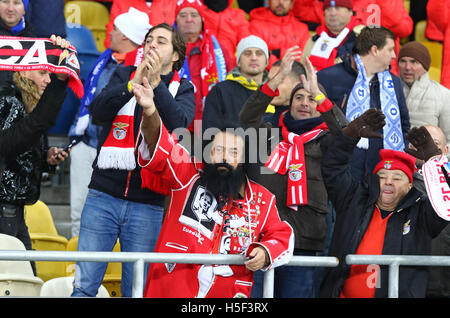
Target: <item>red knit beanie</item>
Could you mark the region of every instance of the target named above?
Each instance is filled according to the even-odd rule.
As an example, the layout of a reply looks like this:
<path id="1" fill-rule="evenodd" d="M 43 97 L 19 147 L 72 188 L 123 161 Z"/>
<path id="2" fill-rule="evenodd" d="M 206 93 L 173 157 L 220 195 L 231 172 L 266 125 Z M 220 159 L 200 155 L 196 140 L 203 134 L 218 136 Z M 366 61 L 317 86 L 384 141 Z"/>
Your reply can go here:
<path id="1" fill-rule="evenodd" d="M 324 0 L 323 10 L 324 8 L 324 10 L 329 7 L 345 7 L 353 11 L 353 7 L 352 0 Z"/>
<path id="2" fill-rule="evenodd" d="M 191 7 L 196 9 L 202 17 L 203 19 L 203 13 L 204 7 L 201 1 L 199 0 L 178 0 L 177 3 L 177 5 L 175 11 L 175 17 L 177 17 L 179 13 L 183 8 L 187 7 Z"/>
<path id="3" fill-rule="evenodd" d="M 400 170 L 404 172 L 408 177 L 412 184 L 413 178 L 413 174 L 415 170 L 415 165 L 416 159 L 412 156 L 402 151 L 397 151 L 389 149 L 381 149 L 379 153 L 380 155 L 380 161 L 375 167 L 373 173 L 377 173 L 380 169 L 393 170 Z"/>

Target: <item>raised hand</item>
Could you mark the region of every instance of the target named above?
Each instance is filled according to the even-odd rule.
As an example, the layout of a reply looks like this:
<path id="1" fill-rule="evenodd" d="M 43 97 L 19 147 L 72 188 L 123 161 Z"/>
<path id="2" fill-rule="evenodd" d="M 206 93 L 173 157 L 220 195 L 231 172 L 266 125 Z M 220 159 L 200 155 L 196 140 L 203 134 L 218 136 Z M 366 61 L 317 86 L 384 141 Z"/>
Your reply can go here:
<path id="1" fill-rule="evenodd" d="M 297 45 L 288 49 L 283 57 L 278 71 L 267 83 L 267 84 L 274 92 L 286 77 L 290 74 L 294 61 L 301 58 L 302 52 Z"/>
<path id="2" fill-rule="evenodd" d="M 409 148 L 404 150 L 405 152 L 421 160 L 427 161 L 434 156 L 440 155 L 442 152 L 436 144 L 428 131 L 424 126 L 419 127 L 415 127 L 410 130 L 407 137 L 409 142 L 415 147 L 415 149 Z"/>
<path id="3" fill-rule="evenodd" d="M 70 41 L 67 40 L 59 36 L 57 36 L 53 34 L 53 35 L 50 36 L 50 39 L 54 45 L 61 47 L 62 49 L 66 49 L 70 47 L 71 45 Z M 68 75 L 63 73 L 56 73 L 55 76 L 60 80 L 66 80 L 68 77 Z"/>
<path id="4" fill-rule="evenodd" d="M 365 112 L 361 115 L 352 121 L 342 130 L 343 134 L 349 137 L 354 138 L 358 138 L 362 137 L 369 138 L 383 138 L 383 135 L 377 132 L 380 129 L 385 125 L 385 116 L 381 110 L 371 108 Z"/>
<path id="5" fill-rule="evenodd" d="M 132 91 L 134 95 L 136 98 L 137 103 L 143 107 L 144 109 L 144 115 L 149 116 L 150 116 L 155 112 L 156 108 L 153 98 L 154 98 L 154 94 L 153 90 L 148 81 L 146 77 L 144 77 L 143 80 L 143 85 L 134 83 L 132 85 Z"/>
<path id="6" fill-rule="evenodd" d="M 317 79 L 316 71 L 314 67 L 310 61 L 309 58 L 305 58 L 305 66 L 307 73 L 308 77 L 302 74 L 300 77 L 300 79 L 305 89 L 309 92 L 315 97 L 323 93 L 323 92 L 320 91 Z"/>

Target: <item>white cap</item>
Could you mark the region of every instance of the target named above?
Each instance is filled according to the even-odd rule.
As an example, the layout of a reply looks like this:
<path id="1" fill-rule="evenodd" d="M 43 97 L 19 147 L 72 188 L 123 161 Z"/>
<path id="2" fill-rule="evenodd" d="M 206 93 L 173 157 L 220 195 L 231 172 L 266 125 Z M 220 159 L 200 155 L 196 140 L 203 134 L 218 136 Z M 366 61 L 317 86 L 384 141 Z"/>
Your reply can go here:
<path id="1" fill-rule="evenodd" d="M 247 49 L 250 48 L 257 48 L 261 49 L 264 53 L 266 57 L 266 62 L 270 61 L 269 60 L 268 47 L 265 41 L 262 39 L 254 35 L 251 35 L 247 37 L 240 40 L 237 47 L 236 56 L 236 60 L 238 63 L 241 54 Z"/>
<path id="2" fill-rule="evenodd" d="M 145 39 L 145 36 L 151 27 L 149 23 L 149 18 L 147 14 L 138 10 L 133 7 L 130 7 L 128 12 L 121 14 L 116 17 L 114 21 L 114 25 L 118 28 L 120 32 L 133 42 L 138 45 L 142 45 Z"/>

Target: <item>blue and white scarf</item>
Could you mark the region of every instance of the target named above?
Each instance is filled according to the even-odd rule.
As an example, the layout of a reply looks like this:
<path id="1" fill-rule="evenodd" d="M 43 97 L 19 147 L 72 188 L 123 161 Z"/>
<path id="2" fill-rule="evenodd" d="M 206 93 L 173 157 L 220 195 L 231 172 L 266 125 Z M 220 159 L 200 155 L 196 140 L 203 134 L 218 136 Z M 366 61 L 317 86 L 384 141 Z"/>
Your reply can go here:
<path id="1" fill-rule="evenodd" d="M 102 53 L 96 62 L 95 67 L 91 71 L 88 76 L 85 82 L 84 89 L 85 94 L 83 96 L 81 100 L 77 123 L 76 122 L 75 129 L 75 134 L 78 136 L 82 136 L 87 128 L 89 123 L 89 112 L 88 107 L 91 103 L 94 97 L 96 91 L 98 79 L 99 79 L 100 75 L 112 56 L 113 51 L 109 48 Z"/>
<path id="2" fill-rule="evenodd" d="M 386 124 L 383 128 L 384 144 L 384 148 L 403 151 L 404 147 L 404 142 L 401 124 L 400 112 L 392 78 L 389 71 L 385 70 L 386 71 L 377 73 L 378 78 L 380 85 L 380 95 L 381 109 L 386 117 Z M 358 71 L 358 75 L 349 97 L 347 105 L 346 116 L 347 120 L 351 121 L 358 117 L 370 108 L 370 94 L 369 81 L 366 74 L 365 69 L 360 56 L 355 53 L 354 58 Z M 363 149 L 368 149 L 369 143 L 368 138 L 361 138 L 357 146 Z"/>

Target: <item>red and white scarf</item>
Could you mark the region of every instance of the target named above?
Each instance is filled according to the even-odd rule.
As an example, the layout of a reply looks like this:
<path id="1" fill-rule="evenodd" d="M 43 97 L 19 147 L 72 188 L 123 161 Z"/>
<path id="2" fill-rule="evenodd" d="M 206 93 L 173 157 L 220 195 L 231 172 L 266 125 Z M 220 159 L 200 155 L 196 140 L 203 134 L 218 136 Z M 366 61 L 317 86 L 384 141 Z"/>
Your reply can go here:
<path id="1" fill-rule="evenodd" d="M 325 24 L 320 24 L 316 31 L 319 37 L 315 42 L 313 47 L 311 51 L 309 59 L 316 69 L 318 71 L 335 64 L 335 60 L 337 56 L 337 49 L 347 38 L 349 34 L 353 29 L 357 25 L 362 24 L 361 20 L 353 17 L 349 23 L 337 36 L 333 34 L 329 31 Z"/>
<path id="2" fill-rule="evenodd" d="M 100 169 L 134 170 L 136 166 L 136 161 L 135 156 L 139 138 L 134 137 L 135 116 L 134 116 L 137 103 L 134 95 L 119 111 L 113 121 L 111 129 L 107 138 L 101 148 L 98 157 L 97 164 Z M 175 97 L 179 88 L 181 79 L 177 71 L 175 71 L 173 77 L 170 82 L 168 89 L 172 96 Z M 131 80 L 133 78 L 135 73 L 133 72 L 130 78 Z"/>
<path id="3" fill-rule="evenodd" d="M 423 164 L 422 171 L 427 194 L 431 204 L 438 215 L 445 220 L 450 221 L 450 186 L 447 182 L 442 167 L 443 166 L 448 164 L 447 156 L 443 155 L 439 158 L 434 159 L 428 161 Z"/>
<path id="4" fill-rule="evenodd" d="M 265 165 L 268 168 L 279 174 L 283 175 L 288 174 L 287 200 L 286 205 L 291 209 L 297 211 L 299 205 L 307 205 L 307 184 L 304 149 L 304 144 L 314 139 L 324 130 L 329 130 L 324 122 L 307 133 L 299 135 L 288 131 L 283 121 L 284 114 L 288 111 L 285 111 L 280 117 L 279 125 L 282 130 L 282 136 L 283 140 L 274 149 Z"/>

